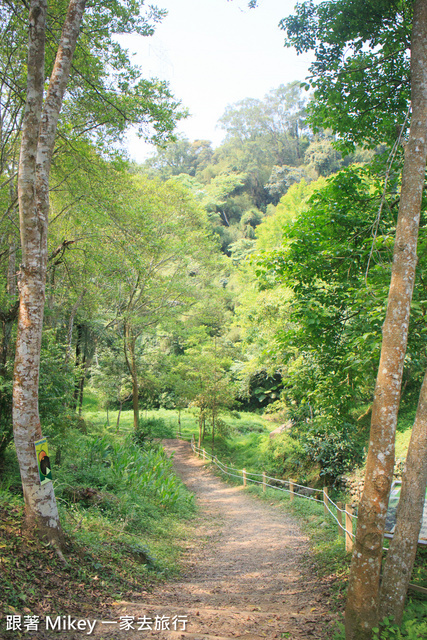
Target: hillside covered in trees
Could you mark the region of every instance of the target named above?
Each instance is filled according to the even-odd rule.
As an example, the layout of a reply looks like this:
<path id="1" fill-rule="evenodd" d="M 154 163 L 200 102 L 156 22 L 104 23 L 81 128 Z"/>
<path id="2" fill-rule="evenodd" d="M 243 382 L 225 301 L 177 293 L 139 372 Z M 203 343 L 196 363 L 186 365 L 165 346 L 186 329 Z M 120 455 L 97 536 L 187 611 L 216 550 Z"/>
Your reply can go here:
<path id="1" fill-rule="evenodd" d="M 256 413 L 283 431 L 265 445 L 262 466 L 278 477 L 339 491 L 342 476 L 368 466 L 365 495 L 381 473 L 386 479 L 375 495 L 383 506 L 377 508 L 370 561 L 379 569 L 372 574 L 379 590 L 383 522 L 393 475 L 395 431 L 406 436 L 406 449 L 414 418 L 422 433 L 411 454 L 420 496 L 424 497 L 427 478 L 424 405 L 420 393 L 427 365 L 427 246 L 424 180 L 425 154 L 418 169 L 408 168 L 411 150 L 425 134 L 415 131 L 409 107 L 425 115 L 427 97 L 416 94 L 423 82 L 409 72 L 411 42 L 426 76 L 427 60 L 410 28 L 427 20 L 426 2 L 303 2 L 281 23 L 288 43 L 301 52 L 314 50 L 310 86 L 297 82 L 275 87 L 262 99 L 248 98 L 228 106 L 218 124 L 226 132 L 222 145 L 172 135 L 185 110 L 163 81 L 146 79 L 114 37 L 118 33 L 151 34 L 164 13 L 136 2 L 102 3 L 102 10 L 74 1 L 66 16 L 66 2 L 43 3 L 44 27 L 33 0 L 28 64 L 28 14 L 12 2 L 1 8 L 2 46 L 0 57 L 0 459 L 2 507 L 25 496 L 30 521 L 37 524 L 38 472 L 32 444 L 47 436 L 54 475 L 64 473 L 59 495 L 65 510 L 94 497 L 82 493 L 98 481 L 74 464 L 80 445 L 88 459 L 106 463 L 98 490 L 119 483 L 125 502 L 137 483 L 151 507 L 135 507 L 131 535 L 154 514 L 192 512 L 191 498 L 173 478 L 164 493 L 161 479 L 171 466 L 152 438 L 172 435 L 144 418 L 143 412 L 164 409 L 177 413 L 173 431 L 181 429 L 181 414 L 191 415 L 199 445 L 210 440 L 213 451 L 234 438 L 236 414 Z M 368 638 L 378 623 L 378 592 L 373 613 L 357 595 L 357 576 L 351 583 L 346 638 Z M 397 366 L 388 373 L 397 384 L 393 402 L 380 410 L 375 403 L 387 393 L 376 379 L 390 334 L 395 341 L 402 338 L 387 362 Z M 127 129 L 133 125 L 156 146 L 151 157 L 142 164 L 130 161 L 122 145 Z M 375 449 L 376 463 L 369 474 L 374 428 L 380 412 L 392 415 L 390 431 L 380 424 L 386 452 Z M 409 220 L 419 219 L 418 243 L 398 235 L 405 206 Z M 87 398 L 107 413 L 106 433 L 84 414 Z M 422 177 L 407 190 L 419 194 L 419 206 L 406 204 L 404 169 Z M 125 446 L 116 438 L 125 412 L 132 412 L 132 438 Z M 61 53 L 63 20 L 77 42 L 74 53 Z M 389 293 L 391 284 L 416 270 L 416 276 L 402 287 L 409 294 Z M 63 555 L 63 535 L 58 516 L 53 545 Z M 396 276 L 397 261 L 411 241 L 412 253 Z M 361 532 L 358 550 L 362 557 L 369 545 Z M 406 317 L 390 311 L 393 298 L 398 309 L 407 307 Z M 68 77 L 61 79 L 62 61 L 69 57 Z M 44 510 L 42 533 L 51 526 Z M 389 329 L 386 313 L 394 314 L 395 324 Z M 62 519 L 70 530 L 70 511 Z M 19 484 L 17 453 L 24 489 Z M 129 585 L 138 578 L 126 575 Z"/>

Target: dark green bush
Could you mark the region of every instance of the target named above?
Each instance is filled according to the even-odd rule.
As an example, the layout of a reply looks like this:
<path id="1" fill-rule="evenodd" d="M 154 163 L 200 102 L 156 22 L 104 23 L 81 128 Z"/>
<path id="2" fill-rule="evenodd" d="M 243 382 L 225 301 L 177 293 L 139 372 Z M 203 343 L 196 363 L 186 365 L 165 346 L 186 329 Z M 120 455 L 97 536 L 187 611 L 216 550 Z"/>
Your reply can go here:
<path id="1" fill-rule="evenodd" d="M 312 461 L 320 465 L 320 476 L 324 477 L 328 483 L 333 481 L 339 476 L 354 468 L 362 462 L 363 454 L 363 443 L 358 441 L 354 436 L 354 425 L 344 422 L 339 425 L 336 421 L 332 429 L 329 425 L 327 419 L 315 419 L 306 433 L 302 434 L 302 444 L 305 455 Z"/>
<path id="2" fill-rule="evenodd" d="M 241 434 L 254 433 L 262 433 L 266 431 L 266 428 L 262 424 L 242 421 L 235 427 L 236 431 Z"/>
<path id="3" fill-rule="evenodd" d="M 171 425 L 166 425 L 165 421 L 161 418 L 140 418 L 138 429 L 136 429 L 133 435 L 133 441 L 142 448 L 151 443 L 156 438 L 172 438 L 176 436 Z"/>

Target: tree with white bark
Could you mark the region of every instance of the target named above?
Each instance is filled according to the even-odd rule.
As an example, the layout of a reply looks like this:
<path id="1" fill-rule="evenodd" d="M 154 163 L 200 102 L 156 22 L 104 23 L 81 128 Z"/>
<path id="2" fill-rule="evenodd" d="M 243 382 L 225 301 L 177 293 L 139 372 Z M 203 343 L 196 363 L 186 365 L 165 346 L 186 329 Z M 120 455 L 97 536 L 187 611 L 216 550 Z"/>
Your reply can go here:
<path id="1" fill-rule="evenodd" d="M 61 532 L 58 512 L 52 483 L 40 484 L 34 444 L 42 435 L 38 409 L 38 391 L 41 339 L 43 319 L 47 257 L 47 235 L 49 204 L 49 176 L 58 119 L 69 75 L 71 64 L 86 0 L 72 0 L 69 7 L 47 93 L 44 100 L 45 62 L 45 42 L 47 7 L 47 0 L 33 0 L 30 5 L 27 89 L 27 96 L 23 122 L 18 181 L 18 187 L 22 256 L 19 278 L 20 303 L 14 375 L 13 408 L 14 437 L 23 485 L 27 522 L 56 542 L 60 542 Z"/>
<path id="2" fill-rule="evenodd" d="M 42 435 L 38 406 L 40 351 L 43 320 L 48 249 L 49 180 L 59 119 L 71 71 L 73 80 L 67 107 L 69 113 L 86 114 L 90 127 L 81 127 L 76 135 L 84 135 L 101 127 L 123 133 L 129 123 L 139 122 L 146 132 L 147 125 L 155 128 L 154 139 L 158 140 L 170 134 L 178 114 L 178 103 L 172 102 L 166 86 L 155 82 L 148 86 L 138 80 L 138 73 L 129 67 L 121 76 L 117 87 L 112 87 L 105 70 L 103 83 L 98 79 L 94 80 L 88 69 L 73 68 L 73 60 L 79 35 L 84 32 L 86 45 L 90 41 L 93 50 L 102 53 L 104 44 L 113 55 L 112 66 L 123 60 L 122 50 L 113 41 L 111 33 L 133 30 L 144 35 L 152 34 L 153 28 L 140 12 L 143 2 L 109 3 L 102 12 L 95 7 L 89 7 L 86 26 L 82 22 L 87 0 L 70 0 L 60 35 L 56 34 L 57 22 L 48 26 L 49 13 L 47 0 L 31 0 L 28 21 L 29 28 L 26 97 L 22 124 L 18 182 L 18 190 L 22 259 L 18 277 L 20 301 L 14 374 L 13 407 L 14 437 L 21 474 L 26 508 L 27 523 L 58 545 L 62 537 L 58 513 L 52 483 L 40 484 L 34 444 Z M 105 117 L 91 118 L 87 106 L 73 111 L 73 104 L 78 105 L 82 95 L 92 104 L 97 98 L 104 106 Z M 46 68 L 50 67 L 46 44 L 53 32 L 58 39 L 57 50 L 46 94 L 45 89 Z M 125 93 L 131 86 L 135 99 L 120 105 L 121 90 Z M 155 23 L 164 15 L 151 8 L 148 16 Z M 83 77 L 87 92 L 83 94 L 76 79 Z M 96 38 L 92 41 L 86 32 L 95 26 Z M 114 117 L 108 112 L 107 103 Z M 73 103 L 73 94 L 77 101 Z"/>

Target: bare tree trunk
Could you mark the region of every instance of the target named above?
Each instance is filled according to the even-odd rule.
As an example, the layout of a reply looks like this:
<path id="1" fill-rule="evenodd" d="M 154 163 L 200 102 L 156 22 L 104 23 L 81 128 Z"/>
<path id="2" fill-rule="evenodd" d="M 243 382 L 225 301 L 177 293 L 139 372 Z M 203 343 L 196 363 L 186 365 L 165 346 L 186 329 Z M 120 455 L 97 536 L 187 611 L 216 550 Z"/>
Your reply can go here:
<path id="1" fill-rule="evenodd" d="M 417 411 L 409 445 L 396 519 L 396 525 L 393 537 L 386 558 L 380 592 L 380 619 L 387 617 L 394 619 L 397 624 L 401 624 L 406 595 L 412 572 L 423 516 L 427 479 L 427 371 L 421 389 Z"/>
<path id="2" fill-rule="evenodd" d="M 83 290 L 73 306 L 71 310 L 70 315 L 67 334 L 67 344 L 65 358 L 65 362 L 67 363 L 71 355 L 72 343 L 72 336 L 74 323 L 74 319 L 78 308 L 81 302 L 86 290 Z"/>
<path id="3" fill-rule="evenodd" d="M 426 162 L 427 116 L 427 0 L 415 0 L 414 7 L 411 66 L 412 116 L 408 142 L 405 147 L 405 152 L 400 203 L 387 311 L 383 331 L 383 341 L 372 412 L 370 440 L 365 479 L 365 486 L 359 512 L 355 546 L 352 558 L 346 609 L 346 638 L 361 640 L 372 638 L 372 628 L 378 623 L 379 583 L 385 522 L 394 464 L 394 444 L 404 359 L 406 351 L 410 309 L 417 258 L 416 249 Z"/>
<path id="4" fill-rule="evenodd" d="M 116 427 L 116 432 L 120 431 L 119 430 L 120 422 L 120 420 L 122 409 L 123 403 L 124 402 L 120 401 L 120 405 L 118 414 L 117 418 Z"/>
<path id="5" fill-rule="evenodd" d="M 212 453 L 214 452 L 215 442 L 215 411 L 212 411 Z"/>
<path id="6" fill-rule="evenodd" d="M 80 386 L 81 374 L 81 358 L 83 342 L 83 325 L 78 323 L 77 328 L 77 332 L 75 354 L 75 367 L 77 371 L 77 376 L 80 376 L 75 381 L 73 396 L 73 409 L 77 409 L 78 403 Z"/>
<path id="7" fill-rule="evenodd" d="M 134 429 L 137 430 L 139 426 L 139 387 L 138 382 L 137 373 L 134 360 L 133 360 L 132 364 L 133 366 L 132 383 L 133 395 L 132 393 L 133 400 L 132 400 L 134 420 L 133 421 L 134 425 Z"/>
<path id="8" fill-rule="evenodd" d="M 87 373 L 90 363 L 89 359 L 87 358 L 86 353 L 83 353 L 82 367 L 81 376 L 78 385 L 78 410 L 79 416 L 81 416 L 83 403 L 84 387 L 86 379 Z"/>
<path id="9" fill-rule="evenodd" d="M 8 259 L 7 282 L 7 291 L 10 296 L 13 297 L 17 294 L 16 279 L 16 248 L 17 250 L 15 239 L 12 235 L 9 240 L 9 254 Z"/>
<path id="10" fill-rule="evenodd" d="M 129 323 L 125 321 L 124 330 L 124 354 L 128 369 L 132 379 L 132 394 L 133 402 L 134 424 L 134 430 L 138 429 L 139 425 L 139 392 L 138 375 L 135 354 L 135 346 L 136 340 Z"/>
<path id="11" fill-rule="evenodd" d="M 41 533 L 56 541 L 60 540 L 61 534 L 58 512 L 52 483 L 40 484 L 39 476 L 33 442 L 42 436 L 38 407 L 38 396 L 40 352 L 45 293 L 47 254 L 47 230 L 49 203 L 49 175 L 57 124 L 86 0 L 71 0 L 65 21 L 44 105 L 43 100 L 45 75 L 44 68 L 44 59 L 47 0 L 32 0 L 30 5 L 29 24 L 29 38 L 26 105 L 23 121 L 18 181 L 18 191 L 22 254 L 19 282 L 20 302 L 14 376 L 13 407 L 14 437 L 21 475 L 25 500 L 27 521 L 30 526 L 36 525 Z"/>

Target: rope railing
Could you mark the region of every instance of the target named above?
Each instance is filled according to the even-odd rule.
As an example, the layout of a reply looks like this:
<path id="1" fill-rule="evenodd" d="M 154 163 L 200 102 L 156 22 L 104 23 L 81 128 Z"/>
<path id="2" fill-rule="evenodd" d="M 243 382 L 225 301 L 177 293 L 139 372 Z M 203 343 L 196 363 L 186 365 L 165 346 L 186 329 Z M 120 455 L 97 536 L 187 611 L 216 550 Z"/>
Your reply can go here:
<path id="1" fill-rule="evenodd" d="M 298 484 L 290 480 L 286 480 L 270 477 L 264 473 L 248 472 L 244 469 L 236 469 L 219 461 L 217 457 L 196 446 L 193 434 L 191 441 L 191 448 L 196 455 L 202 455 L 205 460 L 210 459 L 218 468 L 223 473 L 229 476 L 239 478 L 245 487 L 248 481 L 258 485 L 262 485 L 264 492 L 267 487 L 275 490 L 284 492 L 290 494 L 290 501 L 294 500 L 295 496 L 315 501 L 324 505 L 324 513 L 331 515 L 338 525 L 339 534 L 345 538 L 345 546 L 346 552 L 351 552 L 353 549 L 355 537 L 353 533 L 353 521 L 358 518 L 353 512 L 352 506 L 348 504 L 344 505 L 340 502 L 336 503 L 329 497 L 327 487 L 322 490 Z M 323 499 L 319 499 L 310 495 L 306 495 L 295 489 L 300 489 L 306 491 L 310 491 L 316 494 L 323 493 Z M 409 588 L 425 594 L 427 590 L 417 585 L 409 584 Z M 283 485 L 288 485 L 288 489 L 267 482 L 267 480 Z M 250 476 L 262 477 L 262 481 L 252 479 Z M 336 515 L 331 511 L 330 504 L 336 509 Z M 345 524 L 343 524 L 343 515 L 345 519 Z"/>
<path id="2" fill-rule="evenodd" d="M 324 505 L 324 511 L 325 515 L 329 514 L 336 522 L 339 528 L 339 532 L 345 539 L 345 547 L 347 552 L 352 552 L 355 536 L 353 533 L 353 520 L 358 518 L 353 512 L 352 506 L 347 504 L 344 506 L 341 502 L 336 503 L 329 497 L 327 488 L 319 489 L 309 487 L 296 483 L 291 480 L 285 480 L 267 476 L 265 472 L 261 473 L 245 471 L 247 469 L 237 469 L 218 460 L 217 456 L 208 452 L 203 448 L 196 446 L 193 435 L 191 442 L 191 447 L 194 453 L 203 457 L 204 460 L 209 460 L 224 474 L 228 476 L 238 478 L 246 486 L 248 482 L 262 486 L 264 491 L 268 488 L 289 494 L 291 502 L 296 497 L 307 499 Z M 331 509 L 330 505 L 336 510 L 336 515 Z M 316 496 L 320 494 L 323 494 L 321 499 Z M 254 479 L 255 477 L 263 479 L 261 480 Z M 309 491 L 309 495 L 305 494 Z M 345 522 L 343 525 L 343 517 Z"/>

